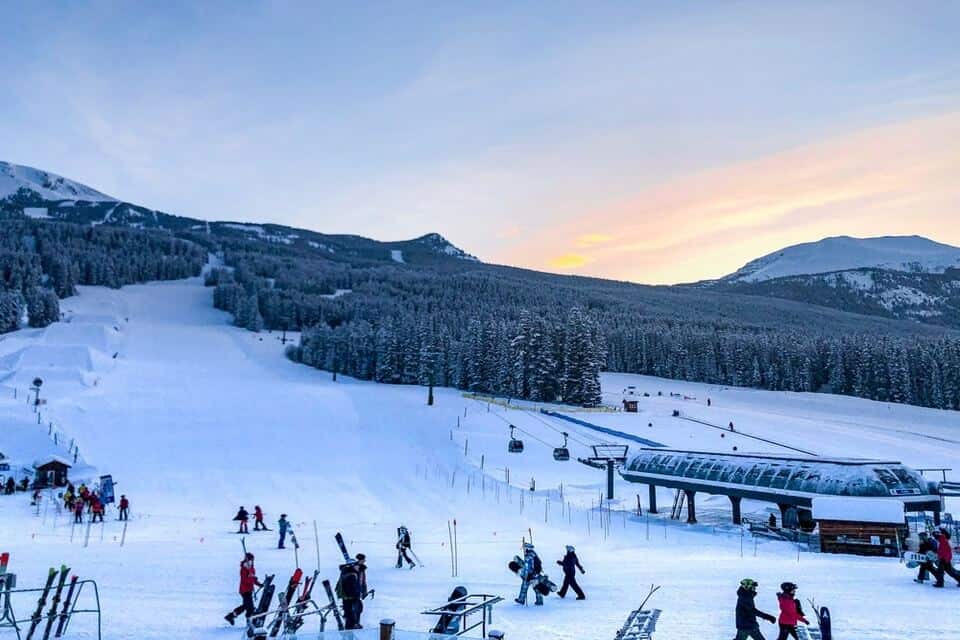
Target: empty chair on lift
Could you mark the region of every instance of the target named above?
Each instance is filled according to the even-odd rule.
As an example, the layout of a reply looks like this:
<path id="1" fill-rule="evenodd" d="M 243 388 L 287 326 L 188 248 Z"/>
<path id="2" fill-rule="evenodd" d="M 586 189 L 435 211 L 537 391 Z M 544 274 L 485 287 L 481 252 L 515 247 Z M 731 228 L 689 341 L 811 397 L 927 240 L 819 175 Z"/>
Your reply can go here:
<path id="1" fill-rule="evenodd" d="M 515 426 L 510 424 L 510 440 L 508 446 L 508 452 L 513 453 L 519 453 L 524 451 L 524 445 L 523 441 L 514 437 Z"/>
<path id="2" fill-rule="evenodd" d="M 562 447 L 555 448 L 553 451 L 553 458 L 557 461 L 570 461 L 570 454 L 567 445 L 568 433 L 564 432 L 562 434 L 564 437 L 564 443 Z"/>

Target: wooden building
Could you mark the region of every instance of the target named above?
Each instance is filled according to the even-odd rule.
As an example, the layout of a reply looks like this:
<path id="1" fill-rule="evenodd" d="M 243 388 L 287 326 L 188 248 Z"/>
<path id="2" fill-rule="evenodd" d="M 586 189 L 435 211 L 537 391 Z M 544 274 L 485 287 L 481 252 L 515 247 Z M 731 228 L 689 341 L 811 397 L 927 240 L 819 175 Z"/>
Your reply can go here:
<path id="1" fill-rule="evenodd" d="M 35 481 L 35 485 L 39 487 L 59 487 L 66 486 L 68 479 L 68 472 L 71 465 L 65 459 L 55 456 L 51 456 L 38 461 L 34 465 L 36 472 Z"/>
<path id="2" fill-rule="evenodd" d="M 636 413 L 638 412 L 638 401 L 635 399 L 623 399 L 623 409 L 625 412 Z"/>
<path id="3" fill-rule="evenodd" d="M 899 557 L 907 534 L 903 502 L 893 498 L 825 497 L 813 499 L 813 518 L 818 522 L 821 551 L 827 553 L 840 553 L 869 556 L 884 556 Z"/>

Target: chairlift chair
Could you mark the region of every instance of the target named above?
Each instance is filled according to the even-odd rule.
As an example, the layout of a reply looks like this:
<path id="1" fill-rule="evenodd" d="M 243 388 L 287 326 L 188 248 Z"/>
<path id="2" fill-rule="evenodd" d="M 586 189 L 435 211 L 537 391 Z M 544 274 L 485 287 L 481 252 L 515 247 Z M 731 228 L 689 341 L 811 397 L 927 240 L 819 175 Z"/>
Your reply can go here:
<path id="1" fill-rule="evenodd" d="M 563 432 L 564 440 L 563 446 L 555 448 L 553 451 L 553 458 L 557 461 L 570 461 L 570 453 L 567 447 L 568 433 Z"/>
<path id="2" fill-rule="evenodd" d="M 514 437 L 515 426 L 510 424 L 510 440 L 508 446 L 508 452 L 513 453 L 521 453 L 524 449 L 524 445 L 523 441 Z"/>

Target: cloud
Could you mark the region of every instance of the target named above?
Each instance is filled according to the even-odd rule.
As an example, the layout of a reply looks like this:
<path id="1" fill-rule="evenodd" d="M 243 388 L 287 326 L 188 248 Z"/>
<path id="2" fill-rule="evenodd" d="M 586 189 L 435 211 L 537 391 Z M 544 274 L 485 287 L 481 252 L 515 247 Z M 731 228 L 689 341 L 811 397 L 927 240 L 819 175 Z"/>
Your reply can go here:
<path id="1" fill-rule="evenodd" d="M 581 255 L 570 253 L 556 256 L 549 259 L 549 265 L 553 268 L 563 270 L 575 270 L 587 264 L 591 260 Z"/>

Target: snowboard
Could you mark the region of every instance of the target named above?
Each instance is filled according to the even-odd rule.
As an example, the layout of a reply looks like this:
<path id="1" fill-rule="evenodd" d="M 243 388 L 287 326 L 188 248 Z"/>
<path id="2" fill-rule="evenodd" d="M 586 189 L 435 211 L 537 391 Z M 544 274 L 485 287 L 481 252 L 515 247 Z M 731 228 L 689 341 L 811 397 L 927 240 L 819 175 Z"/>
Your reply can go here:
<path id="1" fill-rule="evenodd" d="M 915 569 L 925 563 L 937 564 L 937 557 L 936 553 L 931 551 L 924 554 L 908 551 L 903 553 L 903 559 L 905 560 L 907 569 Z"/>
<path id="2" fill-rule="evenodd" d="M 822 640 L 832 640 L 831 615 L 828 608 L 824 606 L 817 612 Z"/>

